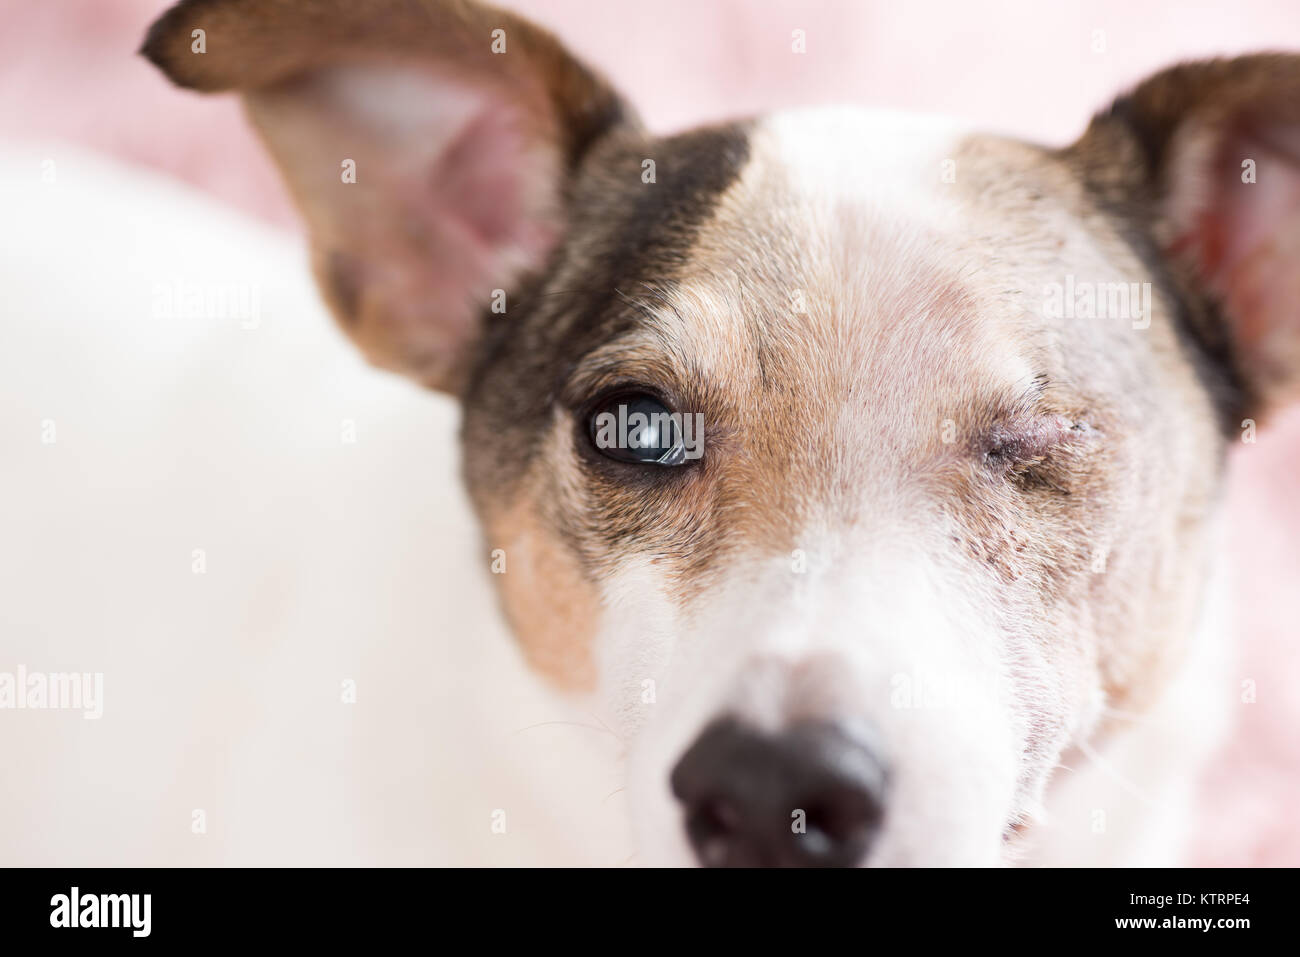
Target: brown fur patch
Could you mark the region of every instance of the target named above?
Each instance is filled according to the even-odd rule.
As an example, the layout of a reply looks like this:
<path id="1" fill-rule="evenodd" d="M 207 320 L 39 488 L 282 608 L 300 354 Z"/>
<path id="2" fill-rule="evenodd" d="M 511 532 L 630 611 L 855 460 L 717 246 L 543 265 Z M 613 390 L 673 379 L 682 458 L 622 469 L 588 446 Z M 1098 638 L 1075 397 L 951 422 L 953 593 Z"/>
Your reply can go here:
<path id="1" fill-rule="evenodd" d="M 601 358 L 646 320 L 630 299 L 646 292 L 642 282 L 668 289 L 719 196 L 743 166 L 748 152 L 743 127 L 727 126 L 655 141 L 627 131 L 602 142 L 569 188 L 574 224 L 547 272 L 515 299 L 505 315 L 491 317 L 464 395 L 465 415 L 462 438 L 466 484 L 485 525 L 502 540 L 509 539 L 511 523 L 519 519 L 539 544 L 529 546 L 553 557 L 557 569 L 528 580 L 504 581 L 512 617 L 525 619 L 519 634 L 530 656 L 552 657 L 557 648 L 573 655 L 580 675 L 587 675 L 590 652 L 585 643 L 600 618 L 595 602 L 599 580 L 628 554 L 618 548 L 627 543 L 661 541 L 674 513 L 669 503 L 685 504 L 708 487 L 665 474 L 639 475 L 585 450 L 586 440 L 577 441 L 582 407 L 602 387 L 601 368 L 623 378 L 640 368 L 672 366 L 670 349 L 623 347 L 612 369 Z M 680 527 L 673 537 L 672 557 L 706 550 L 707 532 Z M 535 623 L 529 608 L 558 610 L 569 624 L 551 630 Z M 647 157 L 656 161 L 656 183 L 642 182 L 642 163 Z M 566 597 L 569 610 L 557 609 L 546 589 Z M 573 377 L 580 367 L 589 370 L 581 383 Z M 679 512 L 687 522 L 698 509 Z"/>
<path id="2" fill-rule="evenodd" d="M 577 161 L 587 146 L 617 121 L 630 117 L 623 103 L 602 80 L 568 53 L 552 34 L 515 14 L 489 5 L 458 0 L 300 0 L 270 4 L 259 0 L 182 0 L 159 17 L 150 29 L 140 51 L 179 85 L 207 92 L 235 89 L 248 90 L 271 86 L 331 63 L 406 62 L 437 64 L 449 76 L 463 83 L 472 79 L 490 84 L 505 99 L 524 100 L 537 117 L 555 116 L 566 154 Z M 505 30 L 506 54 L 492 53 L 493 30 Z M 192 53 L 192 31 L 205 30 L 206 53 Z"/>
<path id="3" fill-rule="evenodd" d="M 497 577 L 502 604 L 508 621 L 532 668 L 559 687 L 577 691 L 590 690 L 594 686 L 595 670 L 591 640 L 599 621 L 599 595 L 570 552 L 555 540 L 554 533 L 538 519 L 548 510 L 535 494 L 524 494 L 508 511 L 494 516 L 488 530 L 490 547 L 504 551 L 505 571 Z"/>

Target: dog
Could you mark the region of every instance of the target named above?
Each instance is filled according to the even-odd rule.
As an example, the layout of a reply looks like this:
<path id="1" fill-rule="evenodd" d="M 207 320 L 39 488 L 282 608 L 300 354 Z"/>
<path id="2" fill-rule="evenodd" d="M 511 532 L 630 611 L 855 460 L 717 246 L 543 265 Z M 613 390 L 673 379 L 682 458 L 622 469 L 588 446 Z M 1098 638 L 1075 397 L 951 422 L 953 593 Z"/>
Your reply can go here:
<path id="1" fill-rule="evenodd" d="M 1218 509 L 1227 448 L 1297 394 L 1300 359 L 1300 55 L 1265 54 L 1177 65 L 1148 79 L 1097 116 L 1073 145 L 1049 149 L 918 117 L 840 108 L 793 111 L 652 137 L 627 102 L 548 33 L 506 10 L 451 0 L 293 1 L 183 0 L 153 23 L 141 52 L 181 88 L 239 94 L 308 224 L 315 279 L 339 326 L 373 364 L 459 399 L 463 479 L 500 574 L 492 576 L 506 620 L 534 671 L 602 716 L 627 744 L 627 790 L 637 847 L 647 864 L 726 866 L 1176 863 L 1196 775 L 1218 742 L 1235 684 L 1224 670 L 1225 606 Z"/>

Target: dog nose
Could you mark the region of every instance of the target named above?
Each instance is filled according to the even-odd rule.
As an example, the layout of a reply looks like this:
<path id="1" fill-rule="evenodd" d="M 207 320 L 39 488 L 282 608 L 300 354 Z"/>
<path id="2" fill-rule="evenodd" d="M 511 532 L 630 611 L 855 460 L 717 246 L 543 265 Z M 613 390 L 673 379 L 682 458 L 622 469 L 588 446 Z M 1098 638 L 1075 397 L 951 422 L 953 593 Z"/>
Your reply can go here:
<path id="1" fill-rule="evenodd" d="M 856 734 L 834 722 L 801 722 L 778 734 L 766 734 L 749 728 L 732 718 L 722 718 L 707 727 L 674 768 L 671 777 L 672 792 L 684 804 L 686 832 L 699 859 L 706 866 L 852 866 L 863 861 L 884 816 L 887 769 L 864 734 Z"/>

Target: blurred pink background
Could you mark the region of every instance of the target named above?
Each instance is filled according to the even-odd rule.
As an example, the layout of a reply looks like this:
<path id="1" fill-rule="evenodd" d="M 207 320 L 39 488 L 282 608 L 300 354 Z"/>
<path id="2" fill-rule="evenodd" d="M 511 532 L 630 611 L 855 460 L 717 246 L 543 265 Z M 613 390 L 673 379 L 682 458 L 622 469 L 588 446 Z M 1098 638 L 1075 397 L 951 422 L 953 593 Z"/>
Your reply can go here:
<path id="1" fill-rule="evenodd" d="M 1300 50 L 1300 4 L 1296 0 L 1162 3 L 1104 2 L 895 3 L 848 0 L 660 0 L 614 4 L 597 0 L 517 0 L 504 4 L 550 27 L 629 96 L 653 130 L 669 131 L 712 119 L 800 104 L 848 102 L 954 115 L 988 129 L 1054 143 L 1068 142 L 1115 93 L 1153 70 L 1181 58 L 1270 49 Z M 0 139 L 69 140 L 177 176 L 249 213 L 294 230 L 299 227 L 272 168 L 245 125 L 233 98 L 205 99 L 171 89 L 135 52 L 149 21 L 169 4 L 163 0 L 0 0 Z M 1300 410 L 1271 422 L 1256 445 L 1239 447 L 1232 462 L 1230 528 L 1238 575 L 1241 678 L 1257 682 L 1257 703 L 1241 705 L 1237 731 L 1206 785 L 1196 861 L 1207 864 L 1300 865 L 1300 547 Z M 792 30 L 806 31 L 806 55 L 791 53 Z"/>

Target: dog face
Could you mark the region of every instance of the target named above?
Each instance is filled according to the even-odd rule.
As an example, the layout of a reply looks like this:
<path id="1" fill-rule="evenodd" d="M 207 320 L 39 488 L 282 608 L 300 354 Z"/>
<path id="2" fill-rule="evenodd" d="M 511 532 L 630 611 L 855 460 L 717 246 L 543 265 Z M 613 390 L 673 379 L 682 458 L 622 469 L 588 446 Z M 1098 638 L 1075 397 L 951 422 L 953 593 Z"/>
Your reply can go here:
<path id="1" fill-rule="evenodd" d="M 591 696 L 628 742 L 629 793 L 647 860 L 714 864 L 995 863 L 1009 855 L 1036 814 L 1053 770 L 1070 747 L 1107 734 L 1107 708 L 1142 709 L 1156 697 L 1198 621 L 1225 438 L 1294 392 L 1300 370 L 1300 173 L 1300 62 L 1280 55 L 1192 65 L 1161 73 L 1097 118 L 1076 145 L 1052 151 L 899 116 L 821 109 L 657 137 L 645 133 L 626 104 L 540 30 L 503 11 L 451 3 L 288 4 L 269 12 L 243 0 L 180 3 L 153 27 L 144 52 L 179 84 L 206 90 L 239 88 L 309 221 L 317 278 L 341 325 L 374 361 L 462 398 L 464 472 L 490 547 L 503 553 L 502 605 L 531 663 L 557 684 Z"/>

